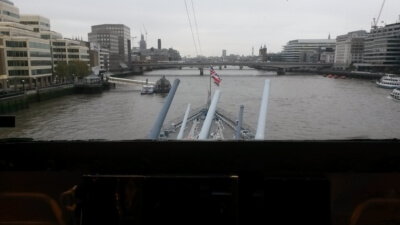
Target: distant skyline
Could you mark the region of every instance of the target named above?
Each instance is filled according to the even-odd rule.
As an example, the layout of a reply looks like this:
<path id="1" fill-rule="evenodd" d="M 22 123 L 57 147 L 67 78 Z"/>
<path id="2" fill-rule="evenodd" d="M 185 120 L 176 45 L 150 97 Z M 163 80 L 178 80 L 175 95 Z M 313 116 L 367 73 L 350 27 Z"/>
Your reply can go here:
<path id="1" fill-rule="evenodd" d="M 181 53 L 182 57 L 201 55 L 208 56 L 222 56 L 222 50 L 226 50 L 228 55 L 232 54 L 245 56 L 252 55 L 252 48 L 257 56 L 259 48 L 266 45 L 268 53 L 282 52 L 282 48 L 289 41 L 299 39 L 327 39 L 329 35 L 333 39 L 340 35 L 357 30 L 363 30 L 370 31 L 373 19 L 378 17 L 383 1 L 379 0 L 285 0 L 248 0 L 244 1 L 234 0 L 227 1 L 217 0 L 186 0 L 182 1 L 174 0 L 120 0 L 116 1 L 102 0 L 87 0 L 83 1 L 73 0 L 66 1 L 54 0 L 11 0 L 19 9 L 21 14 L 36 14 L 49 18 L 51 25 L 51 30 L 60 33 L 66 38 L 81 38 L 86 41 L 92 25 L 107 24 L 123 24 L 129 27 L 131 31 L 133 46 L 137 47 L 142 33 L 146 39 L 147 31 L 147 48 L 157 48 L 157 40 L 161 39 L 162 48 L 173 48 Z M 400 0 L 386 0 L 379 19 L 378 25 L 390 24 L 400 22 Z"/>

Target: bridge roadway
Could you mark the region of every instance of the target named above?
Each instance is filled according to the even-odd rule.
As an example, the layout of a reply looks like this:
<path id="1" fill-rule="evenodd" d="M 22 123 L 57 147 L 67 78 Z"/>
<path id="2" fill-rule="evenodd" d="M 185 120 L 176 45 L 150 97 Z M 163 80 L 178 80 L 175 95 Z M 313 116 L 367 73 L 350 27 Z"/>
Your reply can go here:
<path id="1" fill-rule="evenodd" d="M 333 67 L 333 63 L 319 63 L 297 62 L 145 62 L 147 63 L 142 62 L 140 63 L 133 63 L 132 66 L 133 70 L 140 71 L 156 69 L 171 68 L 196 67 L 200 70 L 200 75 L 203 75 L 204 68 L 209 68 L 210 64 L 214 67 L 218 67 L 222 70 L 222 67 L 231 66 L 239 66 L 239 69 L 241 69 L 245 66 L 256 69 L 261 69 L 266 70 L 277 71 L 278 75 L 285 74 L 286 69 L 300 69 L 323 68 L 328 69 Z"/>

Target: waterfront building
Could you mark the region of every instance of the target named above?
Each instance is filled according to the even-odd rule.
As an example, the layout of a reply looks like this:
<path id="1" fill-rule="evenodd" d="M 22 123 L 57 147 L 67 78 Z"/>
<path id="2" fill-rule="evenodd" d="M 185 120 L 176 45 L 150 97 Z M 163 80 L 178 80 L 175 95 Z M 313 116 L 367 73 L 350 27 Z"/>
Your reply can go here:
<path id="1" fill-rule="evenodd" d="M 289 62 L 316 62 L 320 61 L 320 57 L 322 52 L 327 49 L 335 49 L 336 40 L 328 38 L 329 39 L 304 39 L 292 40 L 287 43 L 283 48 L 282 55 L 282 61 Z"/>
<path id="2" fill-rule="evenodd" d="M 379 27 L 373 27 L 370 32 L 367 36 L 365 40 L 365 45 L 364 50 L 363 59 L 362 63 L 355 65 L 362 70 L 369 70 L 379 72 L 384 72 L 388 71 L 395 72 L 400 72 L 400 23 L 395 23 Z"/>
<path id="3" fill-rule="evenodd" d="M 20 17 L 19 8 L 15 7 L 13 2 L 6 0 L 0 0 L 0 22 L 14 22 L 18 23 L 20 21 Z"/>
<path id="4" fill-rule="evenodd" d="M 131 41 L 130 28 L 122 24 L 104 24 L 100 25 L 95 25 L 91 27 L 91 31 L 88 35 L 88 41 L 98 43 L 100 44 L 101 48 L 108 49 L 109 53 L 109 69 L 111 72 L 116 71 L 120 71 L 128 68 L 131 63 Z"/>
<path id="5" fill-rule="evenodd" d="M 90 48 L 89 52 L 90 66 L 93 67 L 97 67 L 101 70 L 104 71 L 108 71 L 109 69 L 109 53 L 108 49 L 101 48 L 100 44 L 92 42 L 90 42 Z"/>
<path id="6" fill-rule="evenodd" d="M 24 15 L 20 15 L 20 23 L 26 25 L 30 26 L 34 28 L 34 32 L 50 31 L 50 21 L 48 18 L 38 15 L 32 15 L 22 14 Z"/>
<path id="7" fill-rule="evenodd" d="M 368 33 L 364 30 L 360 30 L 356 31 L 350 32 L 344 35 L 337 36 L 336 41 L 336 45 L 334 63 L 334 68 L 344 69 L 348 69 L 351 64 L 357 63 L 361 63 L 363 59 L 364 47 L 364 43 Z"/>
<path id="8" fill-rule="evenodd" d="M 35 20 L 48 21 L 47 25 L 40 26 L 45 30 L 47 29 L 43 27 L 50 27 L 49 22 L 46 17 L 34 16 L 25 16 L 19 14 L 19 9 L 10 1 L 4 0 L 0 0 L 0 75 L 0 89 L 5 89 L 9 88 L 13 89 L 32 88 L 38 85 L 43 85 L 51 82 L 52 69 L 51 47 L 49 41 L 41 38 L 40 29 L 35 30 L 36 27 L 20 23 L 20 18 L 25 18 L 25 21 L 30 20 L 33 24 Z"/>
<path id="9" fill-rule="evenodd" d="M 88 42 L 78 41 L 80 40 L 62 39 L 57 39 L 52 42 L 53 62 L 54 68 L 56 67 L 58 62 L 61 61 L 65 61 L 67 64 L 71 61 L 80 60 L 86 62 L 89 68 L 91 67 L 90 63 Z"/>
<path id="10" fill-rule="evenodd" d="M 52 74 L 52 65 L 51 48 L 48 40 L 38 38 L 19 36 L 10 36 L 0 35 L 0 83 L 2 83 L 1 88 L 6 88 L 17 89 L 23 86 L 32 88 L 32 87 L 50 82 L 50 78 Z"/>
<path id="11" fill-rule="evenodd" d="M 330 63 L 334 63 L 335 53 L 335 49 L 330 48 L 328 49 L 325 48 L 320 50 L 320 62 Z"/>
<path id="12" fill-rule="evenodd" d="M 100 47 L 100 69 L 104 71 L 109 71 L 110 66 L 109 63 L 109 51 L 110 50 L 106 49 Z"/>
<path id="13" fill-rule="evenodd" d="M 49 85 L 52 81 L 53 72 L 59 60 L 68 62 L 72 60 L 81 60 L 89 63 L 89 43 L 76 40 L 63 39 L 62 34 L 50 30 L 50 20 L 44 16 L 29 14 L 20 14 L 18 9 L 11 1 L 5 0 L 0 0 L 0 89 L 4 89 L 9 88 L 13 89 L 30 88 Z"/>

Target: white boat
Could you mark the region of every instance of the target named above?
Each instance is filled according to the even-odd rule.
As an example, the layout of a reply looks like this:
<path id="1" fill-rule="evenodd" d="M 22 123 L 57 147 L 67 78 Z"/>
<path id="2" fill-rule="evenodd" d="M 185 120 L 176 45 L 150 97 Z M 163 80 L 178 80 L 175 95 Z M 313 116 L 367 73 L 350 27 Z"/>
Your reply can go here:
<path id="1" fill-rule="evenodd" d="M 141 94 L 143 95 L 146 94 L 154 94 L 154 86 L 149 84 L 146 84 L 142 86 Z"/>
<path id="2" fill-rule="evenodd" d="M 400 88 L 397 88 L 393 89 L 393 90 L 390 94 L 391 97 L 396 100 L 400 100 Z"/>
<path id="3" fill-rule="evenodd" d="M 240 106 L 239 112 L 237 117 L 233 116 L 217 106 L 218 101 L 221 94 L 219 89 L 215 90 L 212 100 L 210 102 L 210 96 L 208 103 L 203 106 L 193 110 L 191 110 L 191 104 L 188 104 L 186 111 L 183 115 L 171 121 L 165 126 L 163 126 L 164 121 L 170 106 L 177 87 L 180 81 L 176 79 L 166 100 L 157 120 L 154 125 L 147 139 L 166 140 L 264 140 L 264 131 L 265 127 L 268 101 L 270 81 L 265 79 L 264 89 L 263 93 L 260 86 L 260 93 L 262 93 L 262 100 L 260 106 L 260 112 L 256 131 L 252 128 L 243 122 L 243 117 L 244 105 Z"/>
<path id="4" fill-rule="evenodd" d="M 394 74 L 386 74 L 380 78 L 376 83 L 379 87 L 388 88 L 399 88 L 400 86 L 400 76 L 398 76 Z"/>

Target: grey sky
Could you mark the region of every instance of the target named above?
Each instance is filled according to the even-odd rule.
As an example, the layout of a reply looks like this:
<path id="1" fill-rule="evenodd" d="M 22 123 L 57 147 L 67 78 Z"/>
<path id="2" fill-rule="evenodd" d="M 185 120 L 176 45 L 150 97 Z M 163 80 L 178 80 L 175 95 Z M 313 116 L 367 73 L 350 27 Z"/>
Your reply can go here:
<path id="1" fill-rule="evenodd" d="M 223 48 L 227 50 L 227 54 L 251 55 L 254 47 L 254 54 L 258 54 L 258 49 L 265 44 L 269 52 L 280 52 L 282 48 L 288 41 L 298 39 L 326 39 L 330 33 L 331 39 L 348 32 L 362 29 L 369 32 L 373 19 L 377 17 L 384 0 L 219 0 L 85 0 L 11 0 L 20 10 L 20 14 L 39 14 L 50 19 L 52 30 L 61 33 L 65 38 L 81 37 L 86 41 L 92 25 L 105 24 L 123 24 L 131 28 L 131 36 L 137 36 L 134 40 L 134 46 L 138 46 L 139 36 L 147 31 L 147 47 L 157 47 L 157 40 L 162 39 L 162 48 L 173 48 L 179 51 L 182 56 L 195 56 L 201 54 L 207 56 L 221 56 Z M 381 13 L 379 25 L 400 22 L 400 0 L 386 0 Z M 190 17 L 190 24 L 188 17 L 188 12 Z"/>

